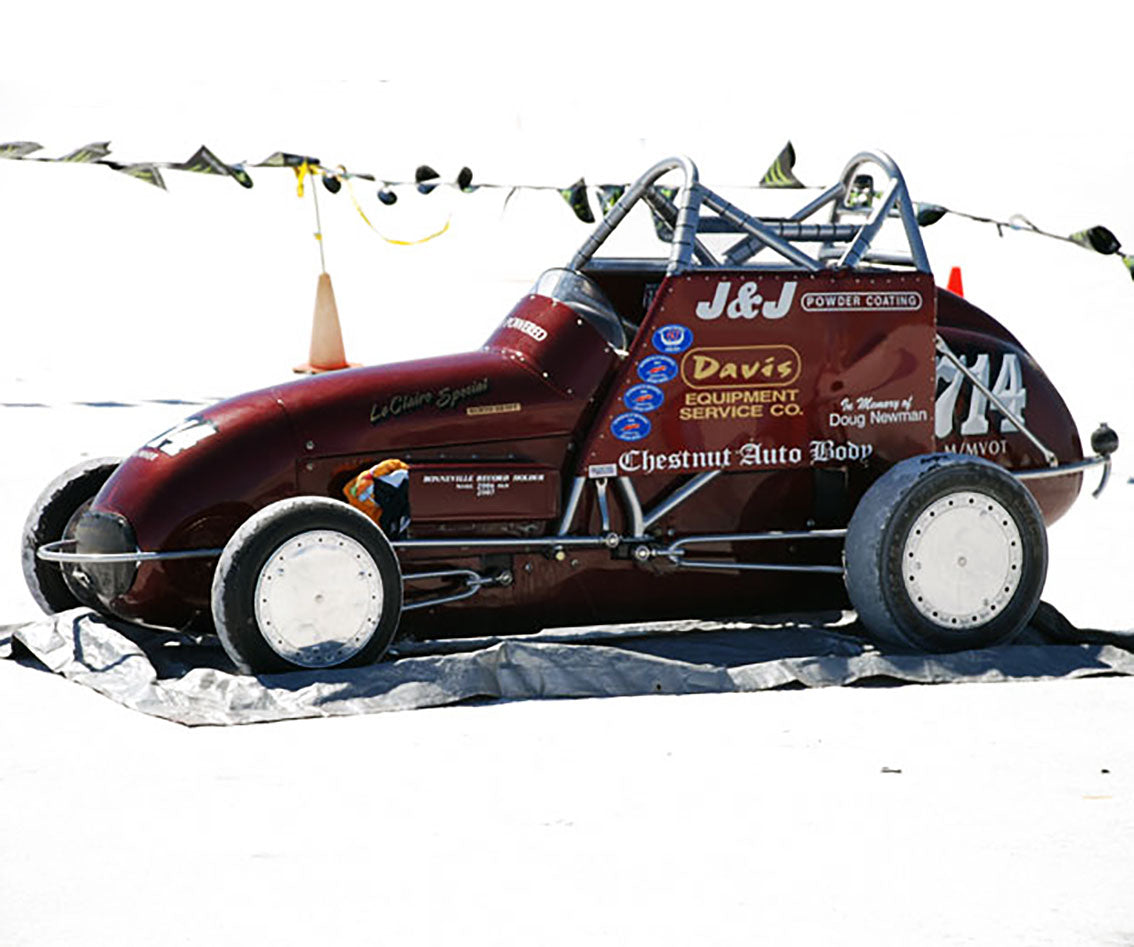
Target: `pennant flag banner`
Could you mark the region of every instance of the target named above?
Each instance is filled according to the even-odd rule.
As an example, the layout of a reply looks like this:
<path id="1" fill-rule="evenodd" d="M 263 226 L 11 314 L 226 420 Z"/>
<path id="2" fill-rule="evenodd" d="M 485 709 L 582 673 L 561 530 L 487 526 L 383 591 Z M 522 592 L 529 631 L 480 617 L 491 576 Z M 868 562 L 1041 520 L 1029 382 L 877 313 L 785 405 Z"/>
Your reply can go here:
<path id="1" fill-rule="evenodd" d="M 398 189 L 413 187 L 424 196 L 441 187 L 451 187 L 462 193 L 472 193 L 482 188 L 507 190 L 503 208 L 518 191 L 554 191 L 560 194 L 580 222 L 593 225 L 596 218 L 590 202 L 589 189 L 583 176 L 567 187 L 542 184 L 473 183 L 473 171 L 464 165 L 452 181 L 443 180 L 440 173 L 427 164 L 417 166 L 412 180 L 389 180 L 367 172 L 348 172 L 343 164 L 334 169 L 323 166 L 317 157 L 278 150 L 256 164 L 225 162 L 204 144 L 186 160 L 177 162 L 148 161 L 124 163 L 108 159 L 111 152 L 109 141 L 91 142 L 59 157 L 42 157 L 42 144 L 30 141 L 0 142 L 0 159 L 42 162 L 101 165 L 166 191 L 163 169 L 229 177 L 245 188 L 252 188 L 253 180 L 246 168 L 291 168 L 296 174 L 298 195 L 304 195 L 304 178 L 309 174 L 318 176 L 326 190 L 335 195 L 354 178 L 378 184 L 376 196 L 381 205 L 390 206 L 398 202 Z M 1121 243 L 1111 230 L 1099 224 L 1066 236 L 1042 230 L 1022 215 L 1014 215 L 1006 221 L 958 211 L 933 203 L 917 203 L 914 208 L 919 226 L 930 227 L 948 215 L 994 225 L 1002 236 L 1006 230 L 1022 231 L 1075 244 L 1102 255 L 1118 255 L 1134 279 L 1134 255 L 1121 254 Z M 795 174 L 796 152 L 789 140 L 756 184 L 735 186 L 739 188 L 797 189 L 806 187 Z M 624 184 L 603 184 L 592 189 L 601 214 L 608 214 L 629 186 Z M 873 182 L 865 176 L 854 182 L 854 189 L 868 205 L 874 198 Z M 672 229 L 667 221 L 651 207 L 656 234 L 662 240 L 672 240 Z M 414 245 L 448 231 L 448 221 L 441 230 L 421 240 L 397 241 L 378 234 L 391 243 Z M 677 193 L 674 188 L 654 187 L 655 193 L 671 203 Z M 376 232 L 351 190 L 351 197 L 366 223 Z"/>
<path id="2" fill-rule="evenodd" d="M 794 174 L 794 167 L 796 156 L 792 143 L 789 141 L 769 167 L 761 179 L 760 184 L 765 187 L 776 188 L 804 188 L 803 184 Z"/>

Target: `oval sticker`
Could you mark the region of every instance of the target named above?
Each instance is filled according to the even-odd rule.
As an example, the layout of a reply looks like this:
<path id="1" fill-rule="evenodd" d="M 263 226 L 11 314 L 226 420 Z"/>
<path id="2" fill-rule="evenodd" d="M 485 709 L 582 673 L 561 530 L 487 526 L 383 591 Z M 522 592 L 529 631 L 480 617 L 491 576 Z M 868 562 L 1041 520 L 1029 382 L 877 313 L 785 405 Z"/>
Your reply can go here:
<path id="1" fill-rule="evenodd" d="M 623 397 L 623 402 L 630 411 L 649 412 L 657 409 L 664 402 L 664 392 L 654 384 L 636 384 L 626 391 Z"/>
<path id="2" fill-rule="evenodd" d="M 663 384 L 673 380 L 678 375 L 678 365 L 673 359 L 665 355 L 652 355 L 642 360 L 638 365 L 638 375 L 643 382 L 658 384 Z"/>
<path id="3" fill-rule="evenodd" d="M 653 345 L 658 351 L 669 354 L 679 354 L 689 348 L 693 341 L 693 333 L 687 326 L 672 324 L 658 328 L 654 333 L 652 339 Z"/>
<path id="4" fill-rule="evenodd" d="M 611 423 L 611 432 L 618 439 L 624 441 L 638 441 L 649 435 L 651 428 L 650 420 L 643 415 L 635 412 L 628 412 L 615 417 Z"/>

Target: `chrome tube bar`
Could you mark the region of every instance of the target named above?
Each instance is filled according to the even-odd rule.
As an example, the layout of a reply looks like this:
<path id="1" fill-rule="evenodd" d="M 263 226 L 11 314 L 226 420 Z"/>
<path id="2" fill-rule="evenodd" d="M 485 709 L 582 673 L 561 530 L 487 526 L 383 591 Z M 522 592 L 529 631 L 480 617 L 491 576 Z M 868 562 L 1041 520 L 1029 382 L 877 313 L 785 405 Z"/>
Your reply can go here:
<path id="1" fill-rule="evenodd" d="M 817 272 L 822 269 L 821 264 L 813 258 L 774 233 L 765 225 L 726 200 L 705 188 L 698 186 L 704 204 L 724 218 L 733 222 L 767 246 L 801 267 L 811 272 Z"/>
<path id="2" fill-rule="evenodd" d="M 1104 468 L 1109 468 L 1110 460 L 1108 456 L 1097 455 L 1078 461 L 1070 462 L 1053 467 L 1008 471 L 1019 480 L 1045 479 L 1078 473 L 1103 463 Z"/>
<path id="3" fill-rule="evenodd" d="M 677 216 L 667 269 L 668 274 L 677 274 L 691 265 L 696 228 L 696 222 L 700 199 L 695 193 L 698 183 L 697 168 L 689 158 L 681 156 L 664 159 L 645 172 L 622 196 L 598 224 L 594 231 L 572 258 L 568 265 L 569 269 L 581 271 L 601 245 L 654 183 L 668 171 L 680 169 L 685 178 L 677 196 Z"/>
<path id="4" fill-rule="evenodd" d="M 842 566 L 813 564 L 765 563 L 720 562 L 707 560 L 687 560 L 679 558 L 672 561 L 677 567 L 723 570 L 821 573 L 836 575 L 842 575 L 844 571 Z"/>
<path id="5" fill-rule="evenodd" d="M 953 363 L 964 376 L 973 384 L 975 388 L 983 393 L 999 411 L 1021 431 L 1040 450 L 1049 466 L 1054 467 L 1058 465 L 1058 459 L 1025 424 L 1023 420 L 1007 407 L 1003 401 L 952 351 L 939 333 L 936 337 L 936 349 Z"/>
<path id="6" fill-rule="evenodd" d="M 472 597 L 478 593 L 483 586 L 496 583 L 495 579 L 480 575 L 472 570 L 457 569 L 408 574 L 403 575 L 403 582 L 460 577 L 465 579 L 466 588 L 459 592 L 403 604 L 402 612 L 453 602 Z"/>
<path id="7" fill-rule="evenodd" d="M 724 256 L 725 264 L 731 266 L 739 266 L 767 247 L 757 236 L 749 235 L 726 250 Z M 840 182 L 826 190 L 788 218 L 791 221 L 802 221 L 827 204 L 840 199 L 845 193 L 845 186 Z"/>
<path id="8" fill-rule="evenodd" d="M 857 236 L 847 247 L 837 264 L 840 268 L 845 267 L 853 268 L 860 262 L 874 240 L 898 198 L 898 181 L 892 180 L 882 200 L 859 230 Z M 835 222 L 831 226 L 838 226 Z"/>
<path id="9" fill-rule="evenodd" d="M 391 544 L 396 551 L 424 549 L 520 549 L 528 547 L 538 547 L 543 548 L 566 547 L 592 548 L 609 547 L 609 538 L 601 536 L 572 536 L 561 535 L 549 537 L 514 538 L 485 538 L 467 537 L 447 539 L 413 539 L 396 541 Z"/>
<path id="10" fill-rule="evenodd" d="M 644 536 L 644 519 L 640 501 L 630 477 L 624 476 L 619 476 L 616 481 L 623 500 L 632 538 L 639 538 Z"/>
<path id="11" fill-rule="evenodd" d="M 719 469 L 697 474 L 675 491 L 665 500 L 643 515 L 642 532 L 643 532 L 682 503 L 721 473 Z"/>
<path id="12" fill-rule="evenodd" d="M 42 560 L 60 563 L 77 563 L 88 562 L 105 564 L 184 560 L 198 558 L 217 558 L 224 552 L 221 548 L 156 552 L 139 551 L 116 553 L 78 553 L 73 551 L 76 541 L 72 539 L 65 539 L 41 545 L 36 552 L 37 557 Z M 64 546 L 69 546 L 71 551 L 64 551 Z"/>
<path id="13" fill-rule="evenodd" d="M 572 525 L 586 480 L 583 476 L 576 476 L 573 481 L 557 531 L 561 536 L 568 533 Z"/>
<path id="14" fill-rule="evenodd" d="M 672 228 L 676 228 L 676 224 L 678 213 L 676 206 L 663 195 L 651 188 L 645 192 L 643 196 L 649 206 L 656 213 Z M 693 242 L 693 252 L 702 266 L 715 266 L 720 265 L 711 251 L 698 239 L 694 235 Z M 701 220 L 699 216 L 696 225 L 699 232 L 701 229 Z"/>
<path id="15" fill-rule="evenodd" d="M 607 478 L 603 477 L 594 481 L 596 490 L 597 498 L 600 514 L 600 528 L 604 534 L 609 533 L 611 528 L 610 511 L 607 491 L 608 483 Z"/>

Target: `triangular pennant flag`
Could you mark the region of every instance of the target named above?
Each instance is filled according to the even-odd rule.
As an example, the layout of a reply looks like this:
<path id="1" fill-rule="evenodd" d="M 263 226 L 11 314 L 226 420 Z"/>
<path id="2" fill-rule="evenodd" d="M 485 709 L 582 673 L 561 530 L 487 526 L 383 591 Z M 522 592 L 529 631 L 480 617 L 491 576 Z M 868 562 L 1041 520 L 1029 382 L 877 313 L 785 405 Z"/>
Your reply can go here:
<path id="1" fill-rule="evenodd" d="M 661 216 L 658 212 L 651 207 L 655 231 L 658 239 L 664 242 L 670 242 L 673 238 L 673 229 Z M 677 189 L 672 187 L 654 186 L 653 191 L 667 201 L 672 202 L 677 193 Z"/>
<path id="2" fill-rule="evenodd" d="M 398 198 L 396 193 L 388 187 L 384 187 L 377 192 L 377 196 L 381 203 L 388 206 L 395 204 Z"/>
<path id="3" fill-rule="evenodd" d="M 165 190 L 168 190 L 157 166 L 151 163 L 139 163 L 124 165 L 107 162 L 112 169 Z"/>
<path id="4" fill-rule="evenodd" d="M 600 185 L 597 187 L 598 199 L 603 216 L 607 215 L 620 198 L 626 189 L 626 185 Z"/>
<path id="5" fill-rule="evenodd" d="M 62 157 L 53 160 L 61 162 L 84 163 L 89 163 L 105 157 L 110 154 L 109 141 L 104 142 L 94 142 L 77 149 Z"/>
<path id="6" fill-rule="evenodd" d="M 1104 255 L 1110 255 L 1116 253 L 1120 248 L 1120 243 L 1113 233 L 1103 226 L 1096 226 L 1073 234 L 1068 238 L 1075 243 Z"/>
<path id="7" fill-rule="evenodd" d="M 578 219 L 585 223 L 591 224 L 596 221 L 588 198 L 585 181 L 582 177 L 573 184 L 566 188 L 559 189 L 559 193 L 572 209 Z"/>
<path id="8" fill-rule="evenodd" d="M 465 193 L 470 193 L 478 189 L 472 185 L 473 173 L 469 167 L 465 166 L 460 169 L 457 177 L 456 182 L 459 189 Z"/>
<path id="9" fill-rule="evenodd" d="M 305 164 L 316 165 L 320 164 L 318 158 L 277 151 L 272 154 L 254 166 L 259 167 L 297 167 Z"/>
<path id="10" fill-rule="evenodd" d="M 324 174 L 321 179 L 324 186 L 330 193 L 335 194 L 340 191 L 342 184 L 340 177 L 330 174 Z"/>
<path id="11" fill-rule="evenodd" d="M 17 142 L 0 143 L 0 158 L 7 159 L 20 159 L 36 151 L 41 150 L 42 146 L 34 142 L 23 141 Z"/>
<path id="12" fill-rule="evenodd" d="M 790 139 L 764 174 L 760 182 L 760 186 L 775 188 L 801 188 L 805 186 L 795 175 L 793 169 L 796 158 L 793 146 Z"/>
<path id="13" fill-rule="evenodd" d="M 1121 257 L 1122 261 L 1130 273 L 1132 279 L 1134 279 L 1134 255 L 1122 255 Z"/>
<path id="14" fill-rule="evenodd" d="M 924 203 L 916 203 L 915 207 L 917 223 L 922 227 L 927 227 L 937 222 L 948 213 L 947 209 L 939 205 Z"/>
<path id="15" fill-rule="evenodd" d="M 207 146 L 203 145 L 185 162 L 169 165 L 170 168 L 198 173 L 213 174 L 231 176 L 244 187 L 248 188 L 252 187 L 252 179 L 240 165 L 229 165 L 220 160 Z"/>

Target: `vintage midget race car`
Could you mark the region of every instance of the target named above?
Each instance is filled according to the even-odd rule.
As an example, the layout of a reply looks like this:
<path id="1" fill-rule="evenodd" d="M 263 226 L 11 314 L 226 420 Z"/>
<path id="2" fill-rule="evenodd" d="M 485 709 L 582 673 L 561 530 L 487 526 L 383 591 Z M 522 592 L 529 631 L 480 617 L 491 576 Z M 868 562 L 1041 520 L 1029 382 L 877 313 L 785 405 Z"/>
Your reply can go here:
<path id="1" fill-rule="evenodd" d="M 912 203 L 898 166 L 883 153 L 861 153 L 849 161 L 838 182 L 788 217 L 753 217 L 701 184 L 688 158 L 662 160 L 628 189 L 566 266 L 543 274 L 477 352 L 335 372 L 236 397 L 201 411 L 124 459 L 90 462 L 66 473 L 46 490 L 27 521 L 22 555 L 31 593 L 49 613 L 84 603 L 107 615 L 158 627 L 215 629 L 233 661 L 246 672 L 353 665 L 380 659 L 397 636 L 450 637 L 531 632 L 548 626 L 854 606 L 866 631 L 887 644 L 931 650 L 965 649 L 1010 640 L 1038 605 L 1047 567 L 1046 525 L 1063 515 L 1080 492 L 1084 468 L 1101 463 L 1104 480 L 1118 438 L 1104 426 L 1087 459 L 1063 400 L 1017 339 L 983 311 L 935 285 Z M 594 253 L 638 202 L 647 204 L 670 243 L 665 259 L 598 258 Z M 675 193 L 656 185 L 668 173 L 682 178 Z M 900 250 L 877 248 L 881 233 L 897 240 Z"/>

